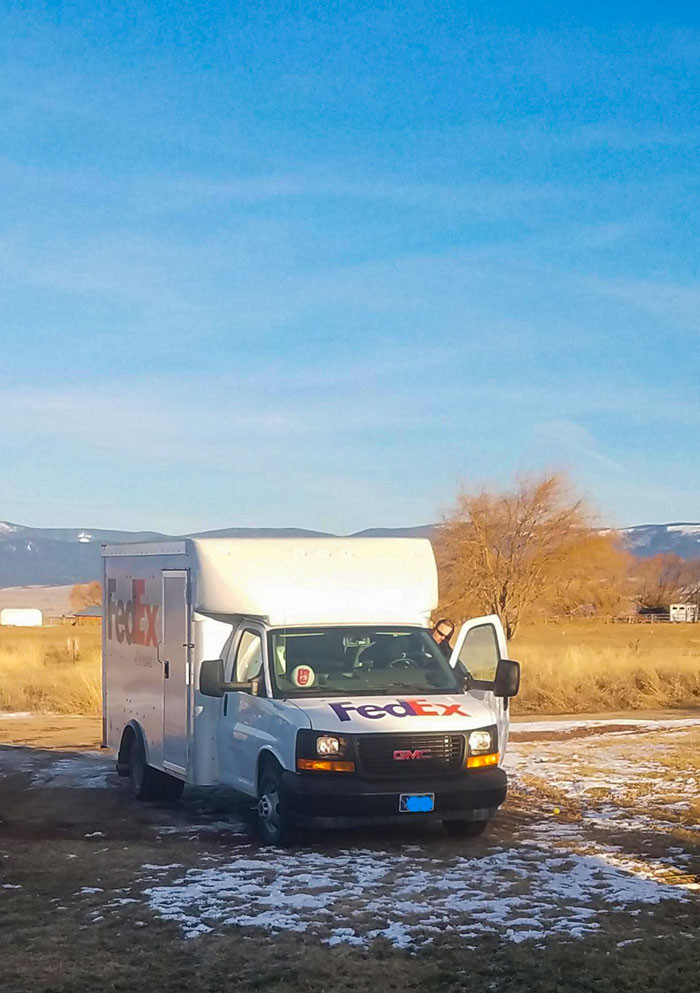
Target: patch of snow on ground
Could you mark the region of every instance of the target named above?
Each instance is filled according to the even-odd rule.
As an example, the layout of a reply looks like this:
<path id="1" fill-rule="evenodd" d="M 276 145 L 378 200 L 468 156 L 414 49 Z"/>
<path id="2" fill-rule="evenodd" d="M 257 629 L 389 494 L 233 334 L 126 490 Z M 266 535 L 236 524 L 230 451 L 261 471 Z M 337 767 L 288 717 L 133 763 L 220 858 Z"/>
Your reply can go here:
<path id="1" fill-rule="evenodd" d="M 682 818 L 698 795 L 697 779 L 658 761 L 668 749 L 662 741 L 650 742 L 649 738 L 638 738 L 632 743 L 611 733 L 587 739 L 538 742 L 514 742 L 504 760 L 512 786 L 525 793 L 537 791 L 539 782 L 565 799 L 577 803 L 585 823 L 594 827 L 614 827 L 637 832 L 668 832 L 680 828 L 693 832 L 700 831 L 700 826 Z M 680 740 L 691 728 L 658 722 L 651 730 L 675 730 L 674 742 Z M 668 818 L 675 813 L 677 819 Z"/>
<path id="2" fill-rule="evenodd" d="M 0 745 L 0 777 L 5 777 L 15 774 L 26 774 L 31 773 L 34 767 L 31 757 L 26 750 L 12 746 Z"/>
<path id="3" fill-rule="evenodd" d="M 216 820 L 217 821 L 181 823 L 157 826 L 156 830 L 159 835 L 179 835 L 196 836 L 201 834 L 214 833 L 228 834 L 237 836 L 250 834 L 250 825 L 242 819 L 234 821 Z"/>
<path id="4" fill-rule="evenodd" d="M 193 868 L 178 878 L 144 889 L 151 908 L 164 918 L 179 924 L 188 938 L 227 926 L 254 927 L 272 931 L 313 932 L 331 944 L 365 944 L 381 936 L 400 948 L 421 944 L 447 932 L 467 940 L 494 932 L 511 941 L 542 940 L 555 934 L 578 938 L 601 929 L 607 912 L 670 899 L 681 901 L 689 899 L 688 887 L 663 883 L 650 865 L 599 849 L 583 854 L 530 841 L 478 857 L 445 859 L 362 850 L 338 852 L 334 857 L 313 851 L 257 853 L 256 857 L 241 856 L 211 868 Z"/>
<path id="5" fill-rule="evenodd" d="M 662 719 L 656 720 L 627 718 L 609 719 L 575 719 L 540 721 L 513 721 L 510 727 L 510 735 L 527 734 L 542 732 L 559 732 L 589 728 L 622 727 L 639 732 L 649 732 L 668 729 L 691 727 L 700 725 L 700 718 Z"/>
<path id="6" fill-rule="evenodd" d="M 74 756 L 58 759 L 37 770 L 32 777 L 31 787 L 86 788 L 97 788 L 104 789 L 109 788 L 108 774 L 115 772 L 113 760 L 105 760 L 101 754 L 86 752 Z"/>
<path id="7" fill-rule="evenodd" d="M 238 848 L 238 854 L 213 858 L 178 875 L 170 867 L 149 865 L 140 883 L 152 909 L 165 919 L 178 923 L 188 938 L 230 926 L 315 934 L 329 944 L 365 945 L 381 936 L 397 947 L 420 946 L 446 933 L 468 942 L 492 932 L 514 942 L 542 941 L 551 936 L 579 938 L 604 928 L 607 914 L 614 911 L 638 912 L 639 905 L 695 899 L 699 884 L 688 872 L 687 856 L 681 849 L 669 851 L 669 861 L 645 860 L 601 841 L 598 828 L 646 831 L 679 827 L 666 820 L 672 811 L 683 814 L 698 784 L 660 762 L 667 749 L 667 732 L 651 740 L 640 735 L 633 741 L 610 732 L 592 738 L 512 743 L 506 762 L 514 787 L 536 792 L 538 780 L 580 806 L 583 822 L 560 821 L 557 817 L 535 816 L 517 841 L 485 851 L 479 848 L 470 856 L 431 857 L 429 849 L 410 844 L 390 853 L 358 847 L 331 855 L 314 850 L 294 852 Z M 634 729 L 669 732 L 674 743 L 699 721 L 666 720 L 655 722 L 625 720 Z M 590 726 L 590 721 L 551 722 L 555 728 Z M 541 730 L 550 722 L 531 722 L 532 730 Z M 619 720 L 595 722 L 602 726 L 623 723 Z"/>

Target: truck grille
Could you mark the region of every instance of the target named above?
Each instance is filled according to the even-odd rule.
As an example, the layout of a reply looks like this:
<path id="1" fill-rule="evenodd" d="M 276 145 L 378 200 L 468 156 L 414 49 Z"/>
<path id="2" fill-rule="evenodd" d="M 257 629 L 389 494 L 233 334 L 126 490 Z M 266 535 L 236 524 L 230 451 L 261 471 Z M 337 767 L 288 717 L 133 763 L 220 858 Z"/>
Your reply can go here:
<path id="1" fill-rule="evenodd" d="M 436 774 L 443 775 L 459 771 L 464 763 L 465 738 L 460 734 L 385 734 L 357 736 L 358 763 L 360 774 L 370 779 L 417 779 Z"/>

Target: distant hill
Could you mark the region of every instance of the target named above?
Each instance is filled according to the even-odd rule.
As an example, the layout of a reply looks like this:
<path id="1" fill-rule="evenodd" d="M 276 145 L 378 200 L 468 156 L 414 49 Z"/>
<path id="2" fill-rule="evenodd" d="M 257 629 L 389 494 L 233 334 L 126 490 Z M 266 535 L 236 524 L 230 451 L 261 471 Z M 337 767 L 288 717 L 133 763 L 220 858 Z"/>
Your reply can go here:
<path id="1" fill-rule="evenodd" d="M 0 610 L 7 608 L 37 608 L 41 610 L 45 617 L 60 617 L 74 612 L 70 600 L 70 595 L 74 584 L 60 585 L 9 587 L 0 588 Z"/>
<path id="2" fill-rule="evenodd" d="M 295 528 L 230 528 L 185 535 L 168 535 L 154 531 L 128 531 L 88 528 L 82 529 L 34 528 L 7 522 L 0 522 L 0 588 L 35 585 L 60 585 L 86 582 L 100 577 L 101 544 L 145 541 L 191 537 L 317 537 L 325 533 Z"/>
<path id="3" fill-rule="evenodd" d="M 126 531 L 103 529 L 32 528 L 8 522 L 0 522 L 0 588 L 36 585 L 45 586 L 71 585 L 100 577 L 100 544 L 192 537 L 329 537 L 329 533 L 296 528 L 229 528 L 173 536 L 154 531 Z M 643 558 L 663 552 L 672 552 L 684 558 L 700 558 L 700 523 L 676 523 L 657 525 L 644 525 L 623 529 L 620 533 L 634 555 Z M 421 525 L 407 528 L 371 528 L 356 533 L 350 537 L 432 537 L 437 525 Z"/>
<path id="4" fill-rule="evenodd" d="M 416 537 L 431 538 L 435 532 L 437 527 L 436 525 L 424 525 L 420 526 L 399 528 L 370 528 L 353 534 L 352 537 Z"/>
<path id="5" fill-rule="evenodd" d="M 330 533 L 297 528 L 229 528 L 200 532 L 179 536 L 191 538 L 275 538 L 298 537 L 331 537 Z"/>
<path id="6" fill-rule="evenodd" d="M 645 558 L 662 553 L 673 553 L 684 559 L 700 558 L 700 523 L 678 522 L 680 523 L 639 525 L 619 530 L 621 535 L 630 551 L 639 558 Z"/>

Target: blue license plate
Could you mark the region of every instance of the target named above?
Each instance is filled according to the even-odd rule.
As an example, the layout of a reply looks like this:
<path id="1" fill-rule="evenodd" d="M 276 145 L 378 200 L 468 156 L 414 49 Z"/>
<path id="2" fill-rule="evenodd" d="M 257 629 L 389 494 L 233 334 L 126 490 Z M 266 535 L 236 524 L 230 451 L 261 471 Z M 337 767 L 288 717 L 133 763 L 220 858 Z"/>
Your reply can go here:
<path id="1" fill-rule="evenodd" d="M 434 794 L 400 794 L 399 801 L 399 812 L 414 813 L 422 813 L 434 811 Z"/>

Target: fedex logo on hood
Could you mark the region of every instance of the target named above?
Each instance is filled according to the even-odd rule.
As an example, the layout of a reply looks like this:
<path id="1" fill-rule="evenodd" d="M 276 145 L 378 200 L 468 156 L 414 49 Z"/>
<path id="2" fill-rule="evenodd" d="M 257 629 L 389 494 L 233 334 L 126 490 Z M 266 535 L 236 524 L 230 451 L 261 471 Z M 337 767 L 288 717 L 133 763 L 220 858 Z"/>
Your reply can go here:
<path id="1" fill-rule="evenodd" d="M 447 704 L 435 701 L 429 701 L 420 698 L 391 702 L 383 706 L 372 704 L 356 705 L 350 702 L 334 703 L 328 704 L 340 721 L 345 722 L 352 720 L 351 713 L 354 712 L 367 719 L 377 720 L 389 715 L 395 717 L 422 717 L 427 716 L 438 717 L 453 716 L 470 717 L 467 713 L 462 710 L 460 704 Z"/>

